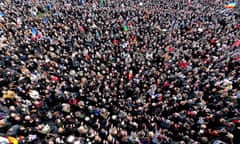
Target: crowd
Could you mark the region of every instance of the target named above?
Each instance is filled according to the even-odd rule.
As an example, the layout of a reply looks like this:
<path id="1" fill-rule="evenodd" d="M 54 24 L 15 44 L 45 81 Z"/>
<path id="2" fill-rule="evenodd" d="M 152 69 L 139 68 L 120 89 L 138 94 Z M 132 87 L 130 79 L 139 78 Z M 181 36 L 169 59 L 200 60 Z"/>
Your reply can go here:
<path id="1" fill-rule="evenodd" d="M 240 144 L 240 138 L 240 56 L 240 16 L 238 9 L 225 9 L 224 5 L 230 1 L 214 0 L 145 0 L 141 2 L 132 0 L 101 0 L 97 1 L 83 0 L 76 1 L 54 0 L 37 0 L 33 1 L 15 0 L 0 2 L 0 87 L 1 91 L 0 106 L 0 144 L 4 143 L 4 138 L 12 138 L 20 144 L 158 144 Z"/>

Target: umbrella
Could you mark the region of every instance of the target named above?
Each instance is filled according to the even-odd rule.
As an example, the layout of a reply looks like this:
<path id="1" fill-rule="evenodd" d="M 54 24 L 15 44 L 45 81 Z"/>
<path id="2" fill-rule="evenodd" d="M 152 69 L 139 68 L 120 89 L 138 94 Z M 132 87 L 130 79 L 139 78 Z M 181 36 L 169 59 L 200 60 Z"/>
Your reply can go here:
<path id="1" fill-rule="evenodd" d="M 3 144 L 9 144 L 9 140 L 8 139 L 4 137 L 0 137 L 0 143 Z"/>
<path id="2" fill-rule="evenodd" d="M 49 21 L 50 20 L 46 17 L 44 20 L 44 22 L 46 25 Z"/>
<path id="3" fill-rule="evenodd" d="M 18 140 L 16 138 L 12 137 L 9 136 L 8 139 L 9 143 L 14 144 L 18 144 Z"/>
<path id="4" fill-rule="evenodd" d="M 224 6 L 224 8 L 232 9 L 236 7 L 237 3 L 236 2 L 232 2 Z"/>
<path id="5" fill-rule="evenodd" d="M 35 35 L 37 34 L 37 31 L 35 27 L 32 27 L 31 30 L 32 34 Z"/>

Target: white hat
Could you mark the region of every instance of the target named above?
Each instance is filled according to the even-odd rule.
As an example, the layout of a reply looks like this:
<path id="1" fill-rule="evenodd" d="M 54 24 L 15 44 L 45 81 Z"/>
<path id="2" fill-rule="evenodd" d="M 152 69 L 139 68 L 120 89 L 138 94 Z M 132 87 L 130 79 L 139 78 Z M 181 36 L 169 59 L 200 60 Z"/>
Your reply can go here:
<path id="1" fill-rule="evenodd" d="M 70 112 L 70 105 L 66 103 L 63 103 L 62 106 L 62 111 L 66 112 Z"/>
<path id="2" fill-rule="evenodd" d="M 234 137 L 234 135 L 228 132 L 226 136 L 230 139 L 233 139 Z"/>
<path id="3" fill-rule="evenodd" d="M 39 92 L 35 90 L 30 90 L 29 94 L 32 99 L 39 99 L 40 97 L 39 96 Z"/>
<path id="4" fill-rule="evenodd" d="M 72 144 L 80 144 L 82 143 L 78 140 L 79 141 L 76 141 Z"/>
<path id="5" fill-rule="evenodd" d="M 226 143 L 220 140 L 217 140 L 212 143 L 214 144 L 226 144 Z"/>
<path id="6" fill-rule="evenodd" d="M 113 120 L 116 120 L 117 118 L 116 114 L 115 116 L 114 114 L 112 117 Z"/>
<path id="7" fill-rule="evenodd" d="M 67 143 L 73 143 L 75 139 L 76 138 L 72 135 L 71 135 L 67 137 Z"/>
<path id="8" fill-rule="evenodd" d="M 39 133 L 46 134 L 50 132 L 51 130 L 48 124 L 46 126 L 45 124 L 41 130 L 39 130 Z"/>
<path id="9" fill-rule="evenodd" d="M 151 131 L 148 133 L 149 137 L 153 138 L 154 137 L 154 133 Z"/>

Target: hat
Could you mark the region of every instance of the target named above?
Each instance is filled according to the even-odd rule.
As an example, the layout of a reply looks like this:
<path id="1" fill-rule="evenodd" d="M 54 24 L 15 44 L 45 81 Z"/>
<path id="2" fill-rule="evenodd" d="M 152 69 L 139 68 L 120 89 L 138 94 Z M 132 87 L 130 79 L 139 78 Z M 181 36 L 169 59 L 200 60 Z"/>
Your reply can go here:
<path id="1" fill-rule="evenodd" d="M 121 110 L 118 116 L 121 118 L 123 118 L 127 116 L 127 113 Z"/>
<path id="2" fill-rule="evenodd" d="M 38 130 L 39 133 L 44 134 L 48 134 L 51 130 L 49 125 L 47 124 L 48 125 L 43 125 L 42 129 Z"/>
<path id="3" fill-rule="evenodd" d="M 65 103 L 63 103 L 62 106 L 62 111 L 69 113 L 71 111 L 70 106 L 69 104 Z"/>
<path id="4" fill-rule="evenodd" d="M 206 137 L 202 137 L 201 140 L 202 143 L 208 143 L 208 138 Z"/>
<path id="5" fill-rule="evenodd" d="M 5 118 L 1 120 L 0 121 L 0 128 L 3 128 L 7 123 L 7 119 Z"/>
<path id="6" fill-rule="evenodd" d="M 84 120 L 86 121 L 86 122 L 90 120 L 91 119 L 87 116 L 87 118 L 86 116 Z"/>
<path id="7" fill-rule="evenodd" d="M 42 105 L 43 104 L 39 101 L 35 101 L 33 102 L 37 107 L 41 107 Z"/>
<path id="8" fill-rule="evenodd" d="M 39 92 L 35 90 L 31 90 L 30 89 L 29 94 L 32 99 L 40 99 L 39 94 Z"/>
<path id="9" fill-rule="evenodd" d="M 100 116 L 101 116 L 106 119 L 107 119 L 108 115 L 108 113 L 106 109 L 104 108 L 103 108 L 100 114 Z"/>
<path id="10" fill-rule="evenodd" d="M 130 138 L 129 136 L 129 140 L 133 143 L 135 143 L 139 142 L 139 139 L 137 137 L 136 133 L 133 133 L 132 131 Z"/>
<path id="11" fill-rule="evenodd" d="M 154 132 L 150 131 L 148 134 L 149 137 L 152 138 L 154 137 Z"/>
<path id="12" fill-rule="evenodd" d="M 89 130 L 88 131 L 88 138 L 94 138 L 96 136 L 96 132 L 92 129 L 91 129 Z"/>
<path id="13" fill-rule="evenodd" d="M 139 133 L 138 131 L 138 136 L 139 138 L 143 138 L 145 136 L 145 132 L 144 131 L 140 131 Z"/>
<path id="14" fill-rule="evenodd" d="M 86 127 L 82 126 L 81 126 L 77 129 L 80 135 L 81 134 L 86 134 L 88 130 Z"/>
<path id="15" fill-rule="evenodd" d="M 3 94 L 3 98 L 6 99 L 6 98 L 13 99 L 15 96 L 16 95 L 14 91 L 8 90 L 7 92 Z"/>
<path id="16" fill-rule="evenodd" d="M 234 137 L 234 135 L 228 132 L 226 136 L 230 139 L 233 139 Z"/>
<path id="17" fill-rule="evenodd" d="M 9 130 L 8 128 L 7 135 L 10 136 L 15 136 L 16 135 L 19 128 L 19 125 L 16 125 L 12 126 Z"/>
<path id="18" fill-rule="evenodd" d="M 80 118 L 82 114 L 81 113 L 80 111 L 77 111 L 74 113 L 75 117 Z"/>
<path id="19" fill-rule="evenodd" d="M 68 135 L 66 142 L 69 143 L 73 143 L 75 139 L 76 138 L 72 135 L 70 135 L 69 137 Z"/>
<path id="20" fill-rule="evenodd" d="M 81 141 L 78 140 L 73 143 L 74 144 L 81 144 Z"/>
<path id="21" fill-rule="evenodd" d="M 212 143 L 215 144 L 226 144 L 226 143 L 220 140 L 216 140 Z"/>
<path id="22" fill-rule="evenodd" d="M 85 106 L 84 102 L 83 101 L 79 101 L 78 104 L 79 107 L 82 108 Z"/>
<path id="23" fill-rule="evenodd" d="M 116 115 L 112 115 L 112 120 L 117 120 L 117 116 Z"/>

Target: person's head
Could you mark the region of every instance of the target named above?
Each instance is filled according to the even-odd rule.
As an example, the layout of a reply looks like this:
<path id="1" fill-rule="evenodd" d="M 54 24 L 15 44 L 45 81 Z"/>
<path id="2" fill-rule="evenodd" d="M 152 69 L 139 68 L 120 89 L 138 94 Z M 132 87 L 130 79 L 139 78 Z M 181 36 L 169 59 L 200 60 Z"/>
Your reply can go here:
<path id="1" fill-rule="evenodd" d="M 9 109 L 10 111 L 15 112 L 16 110 L 15 106 L 10 106 Z"/>
<path id="2" fill-rule="evenodd" d="M 180 144 L 186 144 L 183 140 L 178 143 Z"/>

